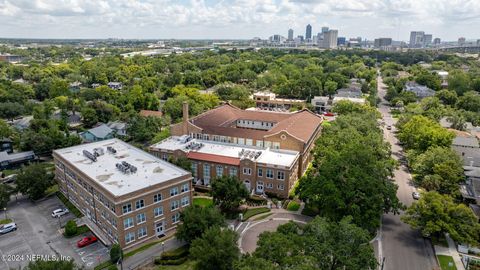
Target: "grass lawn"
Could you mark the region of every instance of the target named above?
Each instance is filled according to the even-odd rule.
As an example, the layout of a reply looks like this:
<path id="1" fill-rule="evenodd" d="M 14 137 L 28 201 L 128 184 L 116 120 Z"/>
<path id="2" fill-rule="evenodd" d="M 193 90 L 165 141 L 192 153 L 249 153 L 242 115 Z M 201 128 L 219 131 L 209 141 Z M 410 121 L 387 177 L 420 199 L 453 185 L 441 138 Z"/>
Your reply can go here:
<path id="1" fill-rule="evenodd" d="M 290 201 L 287 207 L 287 210 L 290 211 L 296 211 L 300 208 L 300 204 L 298 202 L 294 201 Z"/>
<path id="2" fill-rule="evenodd" d="M 193 270 L 194 268 L 195 262 L 191 260 L 187 260 L 186 262 L 180 265 L 162 265 L 157 267 L 158 270 Z"/>
<path id="3" fill-rule="evenodd" d="M 442 255 L 438 255 L 437 257 L 439 261 L 441 269 L 444 270 L 455 270 L 457 269 L 455 265 L 452 257 L 450 256 Z M 449 267 L 449 262 L 453 263 L 451 267 Z"/>
<path id="4" fill-rule="evenodd" d="M 266 207 L 263 207 L 259 208 L 250 208 L 246 210 L 243 214 L 243 221 L 244 221 L 253 216 L 264 213 L 271 212 L 269 211 L 271 210 Z"/>
<path id="5" fill-rule="evenodd" d="M 213 199 L 209 198 L 193 198 L 193 205 L 197 205 L 203 207 L 209 207 L 213 206 Z"/>
<path id="6" fill-rule="evenodd" d="M 268 214 L 259 215 L 253 218 L 252 221 L 255 221 L 262 220 L 268 217 L 274 213 L 266 213 Z"/>
<path id="7" fill-rule="evenodd" d="M 55 193 L 59 191 L 58 185 L 56 184 L 50 187 L 45 191 L 46 197 L 48 197 L 55 194 Z"/>
<path id="8" fill-rule="evenodd" d="M 1 219 L 0 222 L 0 224 L 7 224 L 12 222 L 12 220 L 10 219 Z"/>

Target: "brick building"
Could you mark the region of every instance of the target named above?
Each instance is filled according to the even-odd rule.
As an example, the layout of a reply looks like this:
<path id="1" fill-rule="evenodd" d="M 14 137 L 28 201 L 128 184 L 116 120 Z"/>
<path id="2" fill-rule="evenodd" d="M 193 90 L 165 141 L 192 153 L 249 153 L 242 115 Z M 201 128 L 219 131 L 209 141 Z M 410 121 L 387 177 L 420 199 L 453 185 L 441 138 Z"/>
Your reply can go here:
<path id="1" fill-rule="evenodd" d="M 209 185 L 209 180 L 220 174 L 226 174 L 237 175 L 242 182 L 253 192 L 260 193 L 267 192 L 274 193 L 285 198 L 293 184 L 305 171 L 312 158 L 311 152 L 316 138 L 320 135 L 322 118 L 307 110 L 303 110 L 293 113 L 278 113 L 263 111 L 254 111 L 242 110 L 229 104 L 220 106 L 190 119 L 188 115 L 188 103 L 183 103 L 183 122 L 171 126 L 171 133 L 173 137 L 151 146 L 150 151 L 160 158 L 167 159 L 171 156 L 177 157 L 184 156 L 192 161 L 192 169 L 197 184 Z M 273 182 L 274 179 L 285 182 Z"/>
<path id="2" fill-rule="evenodd" d="M 82 219 L 105 244 L 118 243 L 125 249 L 156 239 L 157 237 L 173 233 L 179 218 L 181 209 L 189 205 L 192 200 L 191 187 L 192 178 L 190 173 L 117 139 L 110 139 L 102 141 L 55 150 L 53 154 L 55 165 L 55 175 L 60 191 L 86 216 Z"/>

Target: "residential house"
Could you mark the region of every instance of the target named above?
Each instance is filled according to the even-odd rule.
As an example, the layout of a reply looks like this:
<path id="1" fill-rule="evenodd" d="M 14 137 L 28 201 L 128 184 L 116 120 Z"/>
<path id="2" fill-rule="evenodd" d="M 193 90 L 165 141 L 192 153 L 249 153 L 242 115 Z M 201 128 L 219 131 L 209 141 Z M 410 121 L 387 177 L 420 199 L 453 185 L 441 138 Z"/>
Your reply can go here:
<path id="1" fill-rule="evenodd" d="M 0 154 L 0 168 L 1 170 L 11 168 L 13 168 L 23 164 L 27 163 L 36 159 L 36 157 L 33 151 L 20 152 L 16 153 L 8 153 L 8 151 L 1 151 Z"/>
<path id="2" fill-rule="evenodd" d="M 110 88 L 116 90 L 121 90 L 123 88 L 123 84 L 120 82 L 110 82 L 106 85 Z"/>
<path id="3" fill-rule="evenodd" d="M 52 114 L 52 119 L 58 120 L 62 120 L 64 117 L 67 122 L 68 126 L 72 128 L 82 125 L 82 116 L 80 112 L 71 111 L 65 112 L 61 110 L 57 110 Z"/>
<path id="4" fill-rule="evenodd" d="M 16 119 L 11 122 L 13 127 L 19 130 L 23 130 L 27 129 L 30 125 L 30 122 L 33 120 L 33 116 L 26 116 L 18 119 Z"/>
<path id="5" fill-rule="evenodd" d="M 123 137 L 127 135 L 127 125 L 125 122 L 117 121 L 114 121 L 107 123 L 107 126 L 112 129 L 115 133 L 116 136 L 120 136 Z"/>
<path id="6" fill-rule="evenodd" d="M 101 124 L 97 126 L 84 132 L 81 132 L 80 135 L 83 139 L 84 141 L 88 142 L 92 142 L 101 141 L 114 138 L 115 132 L 115 131 L 105 124 Z"/>
<path id="7" fill-rule="evenodd" d="M 0 152 L 6 151 L 9 154 L 13 153 L 13 141 L 9 138 L 4 138 L 0 139 Z"/>
<path id="8" fill-rule="evenodd" d="M 141 110 L 139 113 L 140 116 L 147 117 L 156 117 L 160 118 L 164 115 L 163 114 L 161 111 L 145 110 Z"/>
<path id="9" fill-rule="evenodd" d="M 414 93 L 415 94 L 417 98 L 422 99 L 428 97 L 430 97 L 435 95 L 435 91 L 427 87 L 428 86 L 421 85 L 415 82 L 407 82 L 405 86 L 405 91 Z"/>

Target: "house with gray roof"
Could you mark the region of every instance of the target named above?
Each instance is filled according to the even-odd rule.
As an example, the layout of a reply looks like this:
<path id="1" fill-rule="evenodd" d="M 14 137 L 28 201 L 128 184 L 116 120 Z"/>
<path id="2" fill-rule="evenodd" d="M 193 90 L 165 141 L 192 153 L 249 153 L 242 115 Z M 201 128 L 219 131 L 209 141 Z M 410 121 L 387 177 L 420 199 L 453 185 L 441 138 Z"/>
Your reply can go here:
<path id="1" fill-rule="evenodd" d="M 102 124 L 98 126 L 88 130 L 79 134 L 85 142 L 93 142 L 105 140 L 114 138 L 115 132 L 115 131 L 105 124 Z"/>
<path id="2" fill-rule="evenodd" d="M 5 169 L 14 167 L 27 163 L 36 159 L 36 157 L 33 151 L 20 152 L 16 153 L 8 153 L 7 151 L 3 151 L 1 152 L 0 153 L 0 169 Z"/>
<path id="3" fill-rule="evenodd" d="M 428 86 L 421 85 L 415 82 L 407 82 L 405 86 L 405 91 L 414 93 L 417 97 L 417 98 L 422 99 L 428 97 L 434 96 L 435 95 L 435 91 L 427 87 Z"/>
<path id="4" fill-rule="evenodd" d="M 12 122 L 12 126 L 17 129 L 19 130 L 23 130 L 27 129 L 30 125 L 30 123 L 33 119 L 33 116 L 26 116 L 21 118 L 13 120 Z"/>
<path id="5" fill-rule="evenodd" d="M 107 122 L 107 126 L 113 130 L 117 136 L 126 136 L 127 134 L 127 125 L 125 122 L 119 121 L 112 121 L 108 123 Z"/>

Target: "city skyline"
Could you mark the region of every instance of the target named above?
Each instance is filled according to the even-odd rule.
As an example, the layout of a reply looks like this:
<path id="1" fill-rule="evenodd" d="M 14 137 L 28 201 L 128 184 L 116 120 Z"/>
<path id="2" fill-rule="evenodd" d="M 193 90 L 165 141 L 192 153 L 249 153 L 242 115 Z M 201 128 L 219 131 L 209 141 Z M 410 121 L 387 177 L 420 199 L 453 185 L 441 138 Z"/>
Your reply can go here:
<path id="1" fill-rule="evenodd" d="M 384 0 L 366 1 L 368 0 L 352 1 L 263 0 L 246 1 L 242 0 L 223 1 L 207 0 L 156 1 L 148 0 L 134 2 L 125 0 L 79 1 L 64 1 L 60 2 L 51 0 L 20 1 L 0 0 L 0 22 L 3 26 L 0 30 L 0 37 L 7 38 L 84 38 L 197 39 L 250 39 L 257 36 L 265 39 L 273 34 L 280 34 L 285 37 L 289 28 L 293 29 L 296 34 L 305 33 L 305 25 L 312 24 L 312 35 L 319 32 L 323 25 L 339 30 L 341 36 L 354 37 L 360 36 L 372 40 L 379 37 L 390 37 L 395 40 L 409 41 L 410 31 L 425 31 L 445 41 L 454 41 L 463 35 L 467 40 L 480 38 L 475 26 L 480 22 L 480 2 L 461 0 L 454 3 L 446 0 L 435 1 L 431 0 L 418 1 L 406 0 L 399 4 Z"/>

